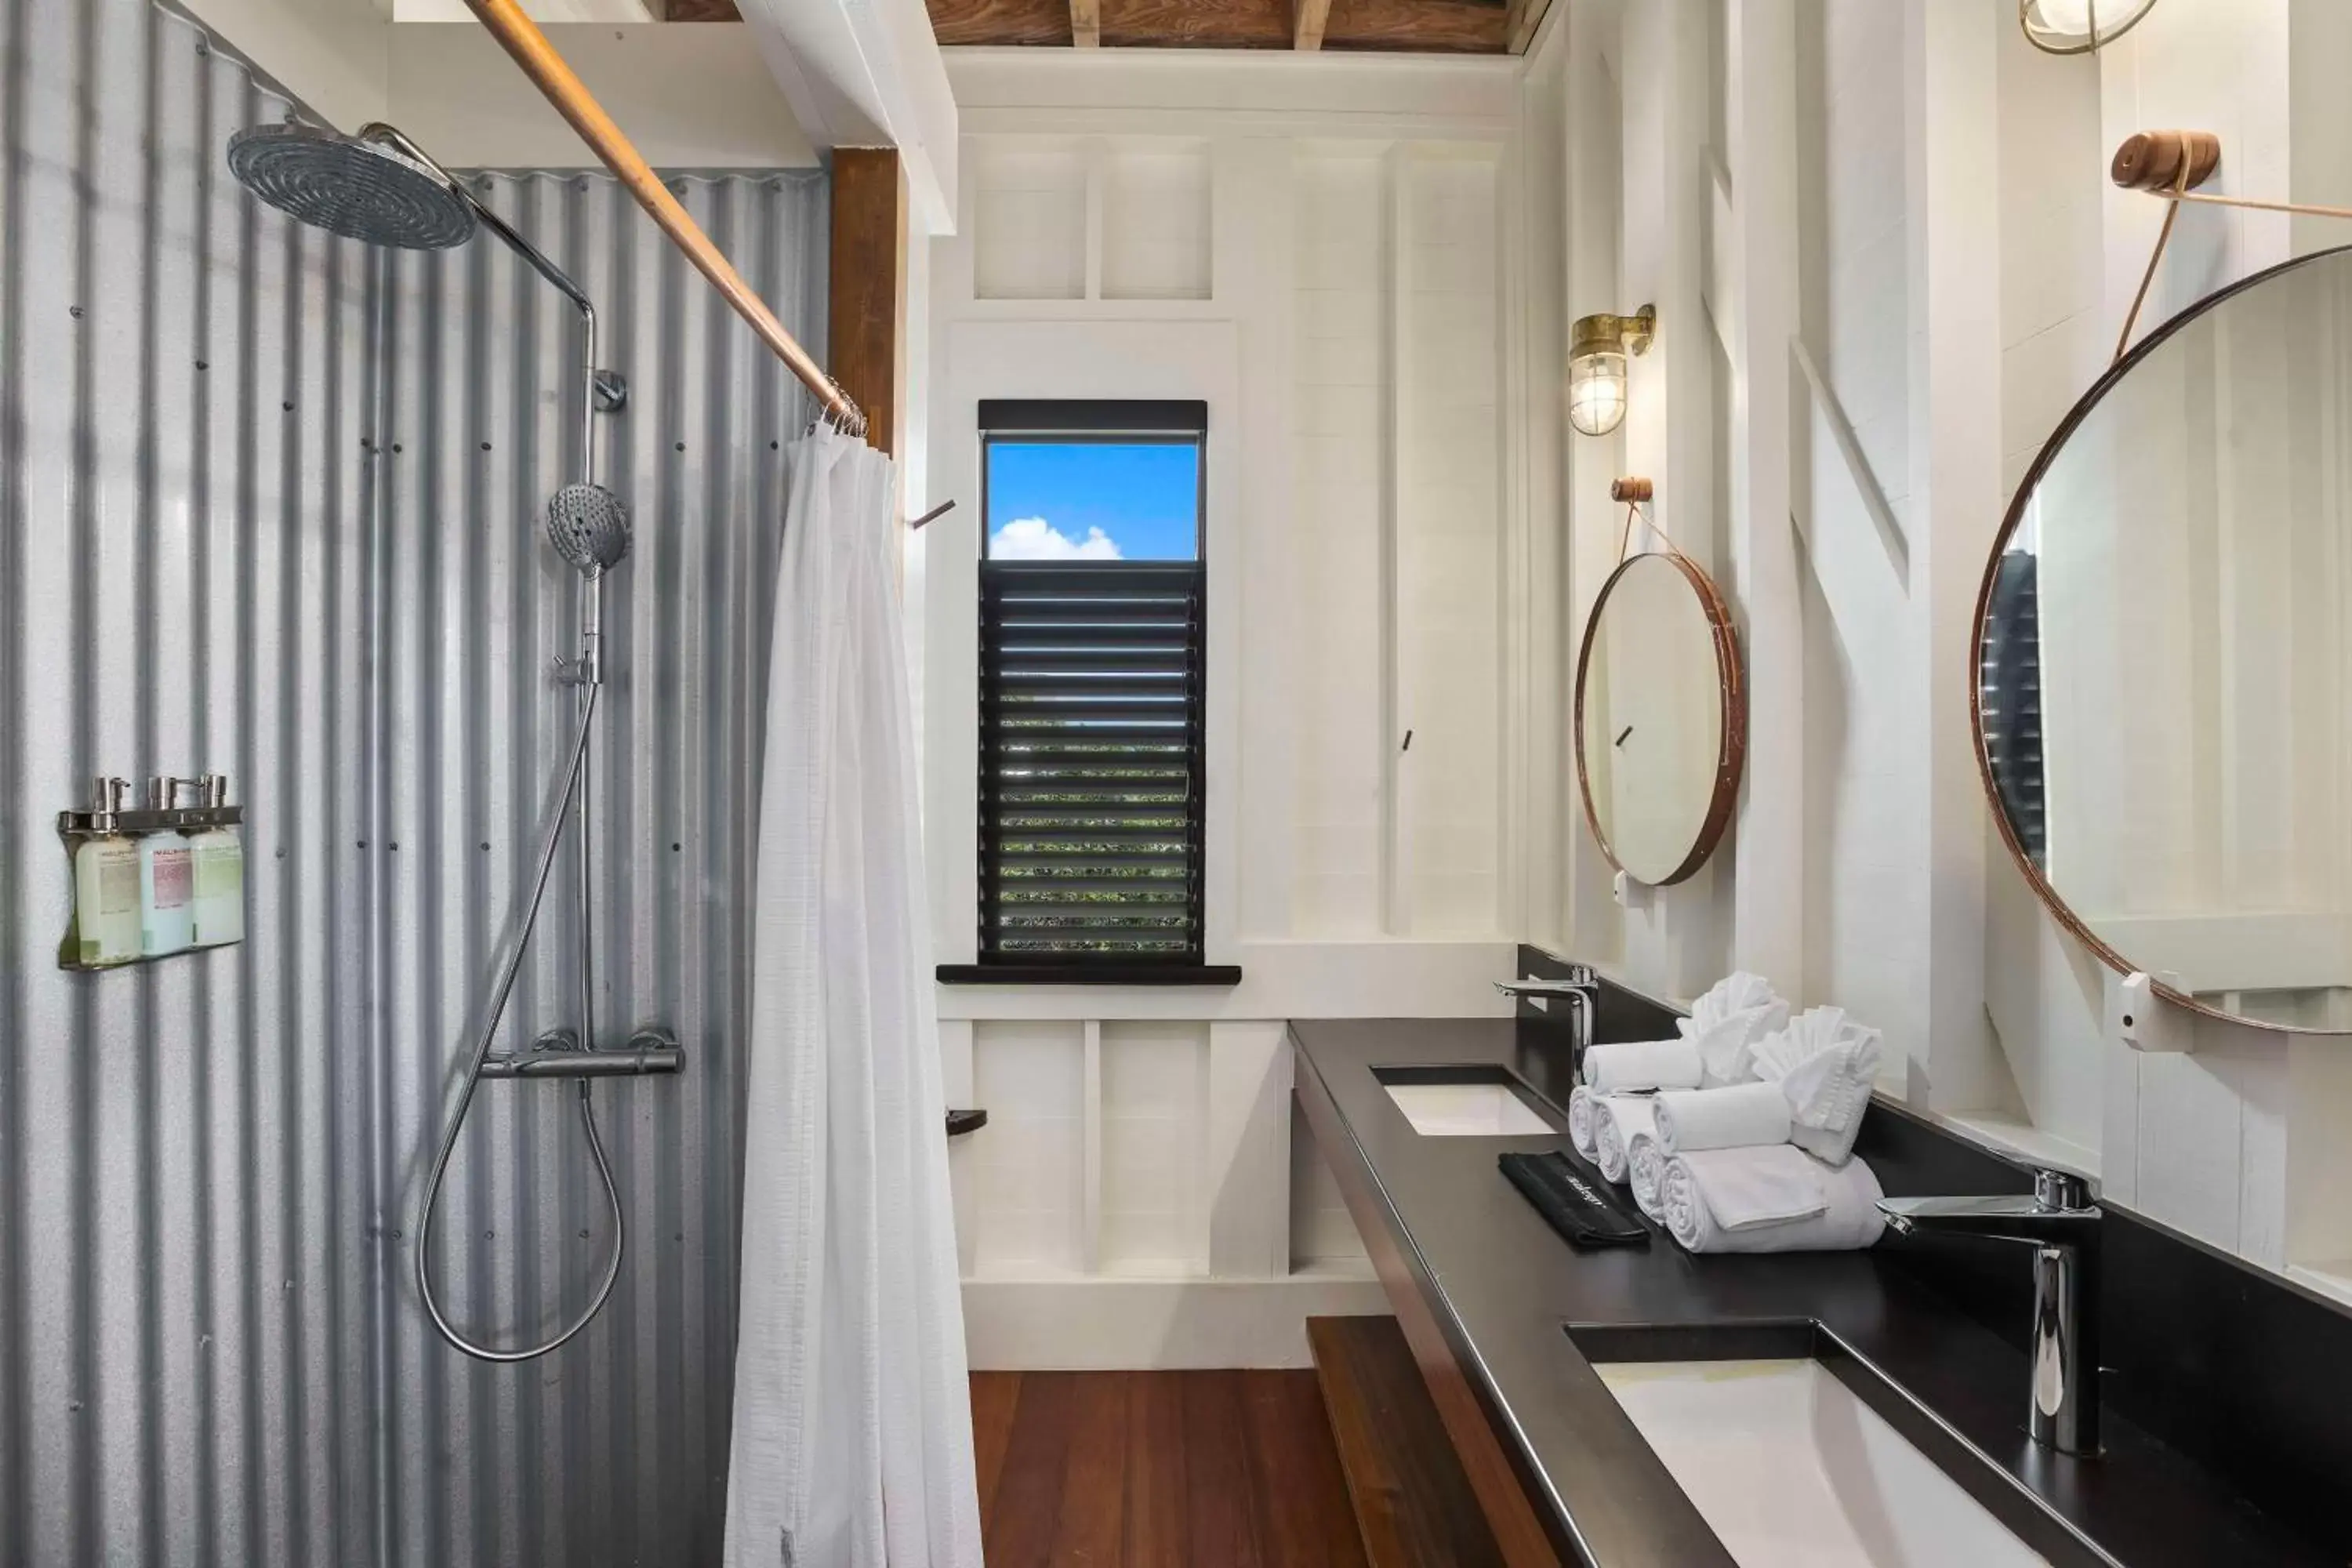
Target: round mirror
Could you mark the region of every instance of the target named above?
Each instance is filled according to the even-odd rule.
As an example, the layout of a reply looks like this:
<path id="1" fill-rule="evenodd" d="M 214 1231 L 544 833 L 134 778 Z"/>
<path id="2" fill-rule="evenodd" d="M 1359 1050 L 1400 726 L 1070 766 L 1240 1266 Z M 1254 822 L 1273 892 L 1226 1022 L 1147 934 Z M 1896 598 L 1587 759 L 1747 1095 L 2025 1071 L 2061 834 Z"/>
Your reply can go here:
<path id="1" fill-rule="evenodd" d="M 1979 760 L 2001 831 L 2021 870 L 2059 920 L 2112 967 L 2147 973 L 2165 995 L 2204 1013 L 2292 1030 L 2352 1031 L 2352 248 L 2293 261 L 2215 295 L 2158 330 L 2083 397 L 2039 456 L 2011 505 L 1979 597 L 1974 701 Z"/>
<path id="2" fill-rule="evenodd" d="M 1676 552 L 1636 555 L 1622 563 L 1601 589 L 1588 623 L 1579 660 L 1575 697 L 1576 757 L 1585 808 L 1593 833 L 1612 865 L 1636 880 L 1655 885 L 1677 883 L 1695 873 L 1720 838 L 1732 813 L 1744 751 L 1744 710 L 1737 640 L 1721 597 L 1704 571 Z"/>

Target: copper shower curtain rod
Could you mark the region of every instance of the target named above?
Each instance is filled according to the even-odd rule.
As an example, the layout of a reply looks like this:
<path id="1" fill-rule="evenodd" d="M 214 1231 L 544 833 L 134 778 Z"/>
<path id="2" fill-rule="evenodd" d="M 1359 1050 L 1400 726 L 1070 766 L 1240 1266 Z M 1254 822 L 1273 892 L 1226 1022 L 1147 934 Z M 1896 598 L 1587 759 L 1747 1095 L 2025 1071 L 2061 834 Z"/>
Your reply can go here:
<path id="1" fill-rule="evenodd" d="M 467 6 L 684 255 L 838 422 L 862 438 L 866 433 L 866 416 L 789 331 L 677 199 L 515 0 L 466 0 Z"/>

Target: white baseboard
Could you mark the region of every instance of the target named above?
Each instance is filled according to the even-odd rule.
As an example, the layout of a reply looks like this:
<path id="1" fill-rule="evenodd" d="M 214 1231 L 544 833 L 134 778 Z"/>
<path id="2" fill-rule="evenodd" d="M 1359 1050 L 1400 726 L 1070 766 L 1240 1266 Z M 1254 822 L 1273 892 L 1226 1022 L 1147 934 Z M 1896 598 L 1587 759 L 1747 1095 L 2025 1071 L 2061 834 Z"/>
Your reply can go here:
<path id="1" fill-rule="evenodd" d="M 1306 1270 L 1284 1279 L 1248 1280 L 1119 1279 L 1096 1276 L 1051 1279 L 967 1279 L 961 1286 L 968 1355 L 973 1370 L 1129 1370 L 1304 1367 L 1310 1364 L 1304 1325 L 1309 1316 L 1381 1314 L 1389 1310 L 1381 1288 L 1364 1262 Z"/>

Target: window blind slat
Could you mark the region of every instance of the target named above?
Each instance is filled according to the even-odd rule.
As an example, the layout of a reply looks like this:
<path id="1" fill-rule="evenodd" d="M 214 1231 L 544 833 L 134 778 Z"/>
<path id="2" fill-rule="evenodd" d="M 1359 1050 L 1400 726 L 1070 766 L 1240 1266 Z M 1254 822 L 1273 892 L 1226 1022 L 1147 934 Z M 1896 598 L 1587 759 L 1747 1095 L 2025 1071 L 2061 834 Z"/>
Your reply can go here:
<path id="1" fill-rule="evenodd" d="M 983 563 L 982 568 L 981 962 L 1198 961 L 1201 953 L 1201 870 L 1203 571 L 1198 563 Z"/>

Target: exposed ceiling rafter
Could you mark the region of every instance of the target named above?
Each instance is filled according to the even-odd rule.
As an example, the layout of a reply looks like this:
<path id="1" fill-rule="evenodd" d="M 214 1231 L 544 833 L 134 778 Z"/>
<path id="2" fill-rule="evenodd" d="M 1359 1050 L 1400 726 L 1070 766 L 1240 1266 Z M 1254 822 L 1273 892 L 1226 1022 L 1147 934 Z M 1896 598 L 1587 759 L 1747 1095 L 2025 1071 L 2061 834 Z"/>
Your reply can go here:
<path id="1" fill-rule="evenodd" d="M 1332 0 L 1294 0 L 1294 48 L 1303 51 L 1314 51 L 1322 47 Z"/>
<path id="2" fill-rule="evenodd" d="M 1306 48 L 1498 54 L 1508 52 L 1516 27 L 1530 36 L 1549 0 L 1095 0 L 1100 46 L 1110 47 Z M 1070 47 L 1076 34 L 1073 0 L 927 0 L 934 32 L 940 46 Z M 1307 28 L 1309 10 L 1320 16 L 1320 28 Z"/>

